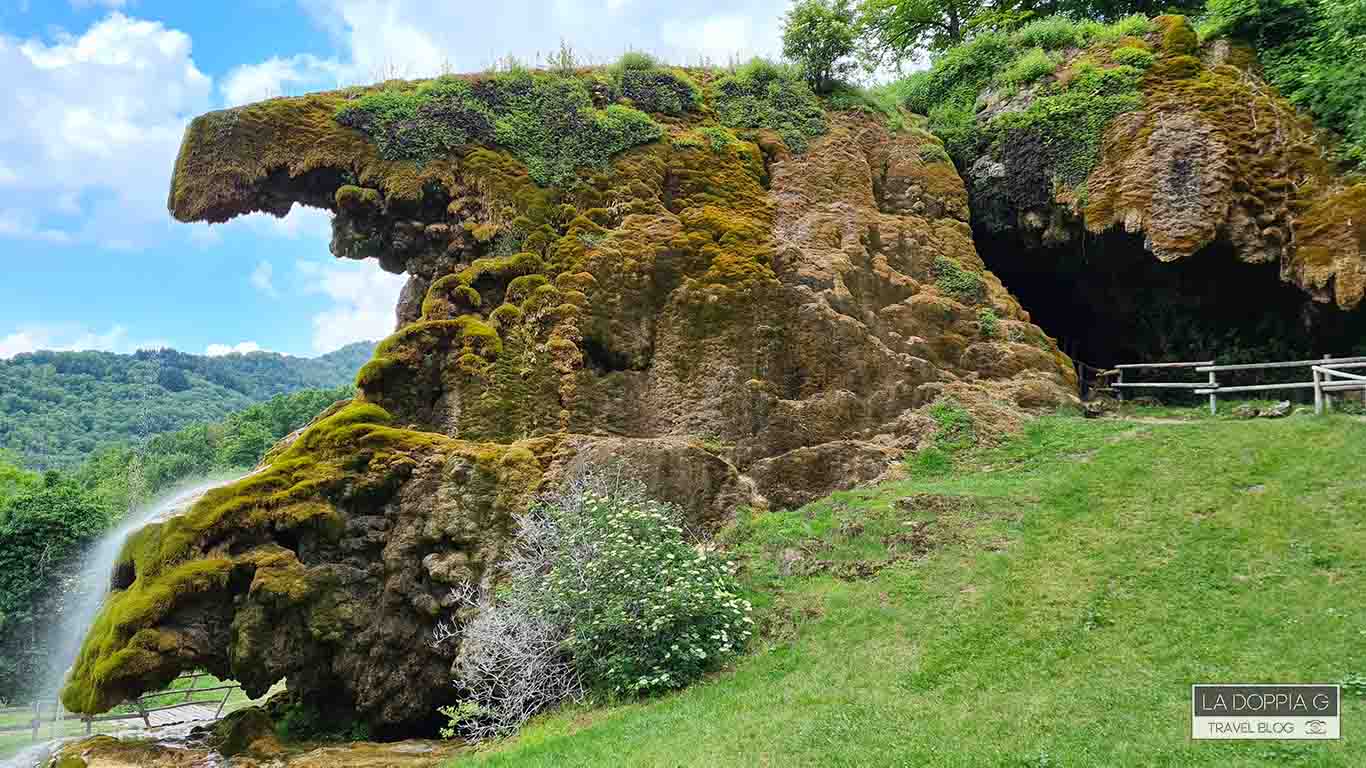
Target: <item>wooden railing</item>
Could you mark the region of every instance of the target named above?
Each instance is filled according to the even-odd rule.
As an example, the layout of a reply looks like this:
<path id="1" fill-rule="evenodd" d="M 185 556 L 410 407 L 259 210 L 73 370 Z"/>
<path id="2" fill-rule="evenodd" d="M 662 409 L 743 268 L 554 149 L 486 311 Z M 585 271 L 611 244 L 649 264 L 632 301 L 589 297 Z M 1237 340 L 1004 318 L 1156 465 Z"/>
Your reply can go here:
<path id="1" fill-rule="evenodd" d="M 238 684 L 224 684 L 201 688 L 195 688 L 197 682 L 208 675 L 202 672 L 182 674 L 176 682 L 189 680 L 185 688 L 173 688 L 141 696 L 126 703 L 134 711 L 92 716 L 67 713 L 58 699 L 35 701 L 30 706 L 0 708 L 0 734 L 31 731 L 33 743 L 39 742 L 45 728 L 50 739 L 68 735 L 65 724 L 74 721 L 83 722 L 85 735 L 91 734 L 95 724 L 122 721 L 141 720 L 148 729 L 185 720 L 177 720 L 174 715 L 158 717 L 158 713 L 170 713 L 179 708 L 202 716 L 194 719 L 206 721 L 219 719 L 234 691 L 239 690 Z M 3 721 L 4 715 L 26 715 L 31 713 L 31 718 L 21 724 L 5 726 Z M 149 707 L 149 703 L 167 700 L 172 702 Z M 215 694 L 212 698 L 204 699 L 203 694 Z M 209 710 L 213 710 L 213 716 L 207 717 Z"/>
<path id="2" fill-rule="evenodd" d="M 1351 390 L 1366 390 L 1366 376 L 1344 372 L 1349 369 L 1366 368 L 1366 357 L 1333 358 L 1330 354 L 1320 359 L 1246 364 L 1218 365 L 1213 361 L 1138 364 L 1124 364 L 1115 367 L 1115 380 L 1110 386 L 1116 389 L 1122 401 L 1125 389 L 1174 389 L 1191 390 L 1194 394 L 1208 396 L 1211 415 L 1217 412 L 1218 397 L 1227 394 L 1313 389 L 1315 397 L 1315 412 L 1321 414 L 1333 408 L 1333 393 Z M 1312 380 L 1278 383 L 1232 386 L 1222 385 L 1217 381 L 1220 373 L 1290 369 L 1307 368 L 1312 375 Z M 1208 375 L 1206 382 L 1125 381 L 1125 374 L 1146 369 L 1184 369 Z"/>

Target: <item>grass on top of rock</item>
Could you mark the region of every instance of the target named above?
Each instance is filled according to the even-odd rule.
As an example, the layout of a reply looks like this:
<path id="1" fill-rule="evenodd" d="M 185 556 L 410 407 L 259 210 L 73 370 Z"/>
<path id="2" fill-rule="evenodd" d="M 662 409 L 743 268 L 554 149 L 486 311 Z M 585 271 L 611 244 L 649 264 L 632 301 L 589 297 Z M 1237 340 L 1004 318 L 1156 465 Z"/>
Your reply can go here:
<path id="1" fill-rule="evenodd" d="M 1049 15 L 1011 32 L 985 32 L 937 57 L 930 68 L 887 86 L 912 111 L 928 116 L 928 128 L 941 138 L 960 169 L 968 169 L 979 155 L 998 146 L 1003 131 L 1029 131 L 1049 138 L 1037 161 L 1067 187 L 1078 187 L 1096 164 L 1099 142 L 1105 127 L 1115 115 L 1140 107 L 1139 76 L 1151 59 L 1141 62 L 1131 52 L 1113 59 L 1088 52 L 1112 49 L 1124 39 L 1135 39 L 1154 30 L 1154 24 L 1144 16 L 1130 16 L 1109 25 Z M 977 117 L 978 96 L 994 87 L 1002 98 L 1012 95 L 1020 88 L 1037 83 L 1037 91 L 1024 111 L 1010 111 L 981 122 Z M 1085 51 L 1073 73 L 1058 72 L 1064 61 L 1080 50 Z M 1045 79 L 1057 73 L 1057 80 Z"/>
<path id="2" fill-rule="evenodd" d="M 1366 763 L 1366 744 L 1350 739 L 1326 743 L 1200 742 L 1189 740 L 1190 683 L 1208 680 L 1354 681 L 1366 672 L 1359 650 L 1366 623 L 1359 597 L 1366 585 L 1366 487 L 1359 482 L 1358 458 L 1366 447 L 1366 425 L 1346 417 L 1156 424 L 1056 416 L 1038 420 L 1000 448 L 968 450 L 950 472 L 839 493 L 792 512 L 742 512 L 724 539 L 740 558 L 759 628 L 755 651 L 703 684 L 658 700 L 562 710 L 533 721 L 513 740 L 470 751 L 451 765 L 523 766 L 674 765 L 681 757 L 695 765 L 940 765 L 949 766 L 1129 765 L 1345 768 Z M 1342 715 L 1348 721 L 1366 717 L 1366 698 L 1347 692 Z"/>
<path id="3" fill-rule="evenodd" d="M 358 129 L 375 142 L 382 158 L 423 161 L 449 154 L 466 145 L 496 143 L 507 148 L 525 164 L 531 177 L 543 185 L 565 185 L 574 179 L 579 168 L 603 168 L 614 155 L 633 146 L 659 139 L 663 130 L 645 113 L 617 103 L 596 109 L 588 82 L 582 78 L 546 72 L 517 69 L 472 82 L 459 77 L 445 76 L 416 84 L 403 83 L 373 91 L 339 108 L 335 117 L 341 124 Z"/>

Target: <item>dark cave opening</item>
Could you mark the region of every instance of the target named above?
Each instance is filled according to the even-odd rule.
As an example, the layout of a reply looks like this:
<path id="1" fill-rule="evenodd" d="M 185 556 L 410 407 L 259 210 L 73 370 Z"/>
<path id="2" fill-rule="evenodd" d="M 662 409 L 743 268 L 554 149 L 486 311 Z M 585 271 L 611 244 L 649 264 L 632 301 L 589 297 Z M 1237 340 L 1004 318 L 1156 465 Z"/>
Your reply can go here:
<path id="1" fill-rule="evenodd" d="M 1213 360 L 1223 364 L 1366 354 L 1366 310 L 1344 312 L 1332 305 L 1313 302 L 1300 288 L 1280 280 L 1278 264 L 1250 264 L 1240 261 L 1230 246 L 1216 243 L 1184 259 L 1164 264 L 1144 249 L 1142 237 L 1117 231 L 1077 237 L 1067 244 L 1031 248 L 1009 233 L 995 234 L 978 230 L 974 237 L 983 260 L 1030 313 L 1033 321 L 1058 340 L 1059 346 L 1075 360 L 1104 369 L 1120 363 Z"/>

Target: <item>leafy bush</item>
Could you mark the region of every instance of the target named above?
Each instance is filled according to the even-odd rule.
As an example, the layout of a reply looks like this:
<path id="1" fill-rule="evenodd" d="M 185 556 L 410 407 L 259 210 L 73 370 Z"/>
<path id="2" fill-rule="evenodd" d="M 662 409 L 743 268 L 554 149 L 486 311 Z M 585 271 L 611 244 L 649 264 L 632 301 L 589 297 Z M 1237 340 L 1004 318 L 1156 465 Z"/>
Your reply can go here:
<path id="1" fill-rule="evenodd" d="M 706 141 L 708 145 L 713 152 L 719 153 L 723 152 L 736 142 L 737 140 L 733 133 L 726 129 L 719 126 L 707 126 L 700 129 L 699 132 Z"/>
<path id="2" fill-rule="evenodd" d="M 614 67 L 618 72 L 631 71 L 652 71 L 660 68 L 661 64 L 655 57 L 648 53 L 637 51 L 627 51 L 619 58 Z"/>
<path id="3" fill-rule="evenodd" d="M 997 81 L 1005 85 L 1018 87 L 1029 84 L 1054 72 L 1057 63 L 1042 47 L 1036 47 L 1028 50 L 1020 56 L 997 75 Z"/>
<path id="4" fill-rule="evenodd" d="M 985 285 L 979 275 L 963 268 L 958 262 L 943 256 L 936 258 L 933 268 L 934 283 L 940 290 L 966 304 L 971 304 L 981 301 L 985 294 Z"/>
<path id="5" fill-rule="evenodd" d="M 1155 55 L 1149 51 L 1136 47 L 1126 46 L 1115 49 L 1111 55 L 1116 63 L 1133 67 L 1140 70 L 1145 70 L 1151 67 L 1155 60 Z"/>
<path id="6" fill-rule="evenodd" d="M 1011 38 L 1013 43 L 1021 47 L 1028 48 L 1037 47 L 1046 50 L 1056 50 L 1084 45 L 1087 41 L 1081 24 L 1063 16 L 1052 15 L 1040 18 L 1025 25 L 1015 32 Z"/>
<path id="7" fill-rule="evenodd" d="M 999 338 L 1000 333 L 1000 324 L 998 316 L 992 308 L 982 308 L 977 312 L 979 334 L 982 338 L 989 339 Z"/>
<path id="8" fill-rule="evenodd" d="M 950 49 L 935 59 L 931 68 L 908 77 L 904 89 L 907 107 L 913 112 L 928 115 L 938 106 L 947 103 L 971 107 L 978 95 L 992 80 L 996 72 L 1014 60 L 1017 52 L 1007 36 L 997 33 L 987 33 L 977 37 L 970 42 Z"/>
<path id="9" fill-rule="evenodd" d="M 449 622 L 438 627 L 437 643 L 464 635 L 456 666 L 457 682 L 471 697 L 466 705 L 448 710 L 452 731 L 479 737 L 511 733 L 535 712 L 590 689 L 614 696 L 649 694 L 686 686 L 742 650 L 751 635 L 750 605 L 739 597 L 739 587 L 727 562 L 699 551 L 685 539 L 680 509 L 649 498 L 641 485 L 614 472 L 582 475 L 561 493 L 538 500 L 523 518 L 515 542 L 515 552 L 504 567 L 505 582 L 496 593 L 466 591 L 456 595 L 465 606 L 478 609 L 478 617 L 461 627 Z"/>
<path id="10" fill-rule="evenodd" d="M 1119 19 L 1109 24 L 1092 21 L 1082 22 L 1083 33 L 1089 42 L 1112 42 L 1124 37 L 1142 37 L 1153 31 L 1155 27 L 1152 21 L 1146 14 L 1136 13 Z"/>
<path id="11" fill-rule="evenodd" d="M 811 138 L 823 134 L 827 129 L 824 108 L 797 68 L 756 58 L 739 67 L 733 73 L 716 81 L 714 105 L 719 121 L 725 126 L 734 129 L 750 129 L 769 128 L 780 134 L 791 150 L 798 152 L 804 151 Z"/>
<path id="12" fill-rule="evenodd" d="M 588 489 L 568 503 L 546 505 L 545 513 L 555 519 L 566 537 L 545 584 L 548 614 L 567 618 L 572 629 L 570 648 L 588 686 L 617 694 L 649 693 L 682 687 L 696 680 L 744 647 L 750 635 L 749 604 L 739 597 L 737 584 L 726 562 L 697 552 L 684 539 L 679 508 L 647 498 L 642 487 L 629 483 L 616 483 Z"/>
<path id="13" fill-rule="evenodd" d="M 580 80 L 541 75 L 524 75 L 498 88 L 506 106 L 499 112 L 494 133 L 497 143 L 509 148 L 527 167 L 529 175 L 540 184 L 569 185 L 580 167 L 605 167 L 614 155 L 631 147 L 659 139 L 663 130 L 644 113 L 621 105 L 610 105 L 602 110 L 594 109 L 586 85 Z"/>
<path id="14" fill-rule="evenodd" d="M 629 51 L 607 70 L 608 76 L 617 97 L 630 99 L 634 106 L 646 111 L 675 115 L 681 115 L 696 108 L 701 100 L 701 89 L 691 77 L 681 70 L 667 68 L 649 53 Z"/>
<path id="15" fill-rule="evenodd" d="M 1086 175 L 1080 172 L 1094 164 L 1094 152 L 1105 124 L 1117 114 L 1135 107 L 1140 102 L 1137 75 L 1146 62 L 1131 54 L 1132 61 L 1119 61 L 1121 73 L 1113 76 L 1088 76 L 1070 86 L 1050 82 L 1030 106 L 1031 114 L 1020 118 L 1017 113 L 1004 113 L 983 124 L 978 124 L 976 104 L 979 94 L 994 83 L 1006 88 L 1020 87 L 1055 71 L 1059 56 L 1048 51 L 1085 46 L 1097 41 L 1115 41 L 1127 35 L 1144 35 L 1152 26 L 1145 16 L 1128 16 L 1108 25 L 1094 21 L 1073 21 L 1065 17 L 1049 16 L 1029 23 L 1012 33 L 985 31 L 933 58 L 930 69 L 915 73 L 889 87 L 902 95 L 907 109 L 928 116 L 927 127 L 942 139 L 961 172 L 967 170 L 1005 127 L 1021 127 L 1028 123 L 1056 121 L 1066 129 L 1065 146 L 1047 151 L 1063 160 L 1069 185 L 1076 186 Z M 1041 164 L 1053 161 L 1044 157 Z"/>

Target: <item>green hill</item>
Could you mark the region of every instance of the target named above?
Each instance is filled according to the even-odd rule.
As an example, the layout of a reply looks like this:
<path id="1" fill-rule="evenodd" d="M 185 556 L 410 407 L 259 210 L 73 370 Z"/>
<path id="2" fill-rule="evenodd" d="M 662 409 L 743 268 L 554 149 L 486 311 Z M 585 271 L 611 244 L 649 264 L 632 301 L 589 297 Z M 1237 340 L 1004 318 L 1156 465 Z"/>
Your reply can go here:
<path id="1" fill-rule="evenodd" d="M 742 559 L 762 640 L 748 656 L 707 683 L 661 699 L 564 710 L 541 717 L 516 737 L 455 761 L 458 766 L 1000 766 L 1349 766 L 1366 764 L 1366 745 L 1349 737 L 1337 742 L 1211 742 L 1190 740 L 1190 684 L 1198 682 L 1344 682 L 1343 722 L 1359 722 L 1366 712 L 1362 649 L 1366 630 L 1359 598 L 1366 586 L 1366 490 L 1360 471 L 1366 424 L 1341 416 L 1248 422 L 1207 419 L 1185 424 L 1045 417 L 1004 447 L 958 457 L 952 466 L 918 463 L 907 481 L 839 493 L 795 511 L 743 515 L 726 539 Z"/>
<path id="2" fill-rule="evenodd" d="M 165 349 L 125 355 L 103 352 L 35 352 L 0 362 L 0 449 L 14 452 L 32 469 L 71 468 L 100 448 L 118 442 L 137 442 L 198 422 L 213 421 L 274 396 L 308 388 L 331 388 L 352 383 L 357 370 L 372 356 L 373 342 L 359 342 L 318 358 L 301 358 L 272 353 L 206 357 Z"/>

